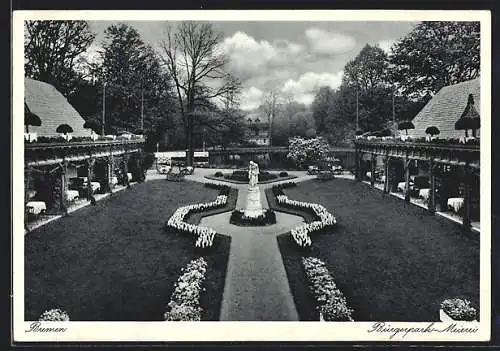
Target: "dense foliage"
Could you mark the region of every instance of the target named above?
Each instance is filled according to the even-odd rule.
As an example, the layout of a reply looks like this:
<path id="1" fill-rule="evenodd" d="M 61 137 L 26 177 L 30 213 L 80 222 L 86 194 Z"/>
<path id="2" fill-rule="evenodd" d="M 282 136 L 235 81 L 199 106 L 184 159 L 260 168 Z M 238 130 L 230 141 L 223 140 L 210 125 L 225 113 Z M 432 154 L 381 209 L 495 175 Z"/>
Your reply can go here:
<path id="1" fill-rule="evenodd" d="M 315 165 L 326 159 L 329 151 L 329 146 L 327 142 L 324 138 L 320 137 L 305 139 L 298 137 L 289 139 L 289 152 L 287 156 L 290 159 L 295 163 L 297 167 L 302 168 L 306 167 L 310 165 Z"/>

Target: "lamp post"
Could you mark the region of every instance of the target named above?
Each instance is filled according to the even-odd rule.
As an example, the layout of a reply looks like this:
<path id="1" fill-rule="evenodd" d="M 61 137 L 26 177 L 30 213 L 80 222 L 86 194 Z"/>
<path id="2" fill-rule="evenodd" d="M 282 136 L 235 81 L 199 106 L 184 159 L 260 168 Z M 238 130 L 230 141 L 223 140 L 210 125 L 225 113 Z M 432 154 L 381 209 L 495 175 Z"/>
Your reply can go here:
<path id="1" fill-rule="evenodd" d="M 394 133 L 394 136 L 396 136 L 396 130 L 395 113 L 395 91 L 393 91 L 392 98 L 392 117 Z"/>
<path id="2" fill-rule="evenodd" d="M 359 89 L 357 89 L 356 92 L 356 131 L 360 130 L 359 129 Z"/>
<path id="3" fill-rule="evenodd" d="M 205 152 L 206 142 L 205 137 L 206 129 L 204 126 L 203 131 L 203 150 L 201 151 Z"/>
<path id="4" fill-rule="evenodd" d="M 106 135 L 105 134 L 105 93 L 107 82 L 104 82 L 103 87 L 103 92 L 102 101 L 103 99 L 102 106 L 102 136 Z"/>
<path id="5" fill-rule="evenodd" d="M 144 97 L 143 90 L 141 87 L 141 130 L 145 129 L 144 128 Z"/>

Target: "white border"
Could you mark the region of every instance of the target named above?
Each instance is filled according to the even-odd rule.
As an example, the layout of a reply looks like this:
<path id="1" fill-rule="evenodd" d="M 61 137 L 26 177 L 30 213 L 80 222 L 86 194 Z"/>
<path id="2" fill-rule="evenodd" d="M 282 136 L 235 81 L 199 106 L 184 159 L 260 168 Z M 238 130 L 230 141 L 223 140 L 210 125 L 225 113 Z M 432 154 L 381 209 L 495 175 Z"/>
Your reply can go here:
<path id="1" fill-rule="evenodd" d="M 381 10 L 329 11 L 321 10 L 305 11 L 299 10 L 283 11 L 279 10 L 265 11 L 155 11 L 14 11 L 13 20 L 13 167 L 13 340 L 18 342 L 41 341 L 238 341 L 394 341 L 399 342 L 432 341 L 436 342 L 457 341 L 486 341 L 490 340 L 491 299 L 490 295 L 491 283 L 490 251 L 491 247 L 491 109 L 490 105 L 491 87 L 491 19 L 489 11 L 431 11 Z M 405 336 L 400 333 L 391 339 L 390 334 L 370 333 L 374 322 L 335 323 L 303 322 L 84 322 L 55 323 L 69 329 L 63 333 L 26 333 L 30 323 L 24 321 L 24 238 L 22 193 L 24 186 L 23 177 L 24 159 L 23 132 L 24 61 L 23 42 L 23 21 L 30 19 L 143 20 L 157 20 L 252 21 L 417 21 L 428 20 L 481 21 L 481 27 L 481 186 L 481 209 L 480 322 L 471 324 L 479 330 L 475 333 L 409 333 Z M 423 328 L 430 323 L 386 322 L 386 326 L 401 328 Z M 443 329 L 449 324 L 443 323 L 434 323 L 435 328 Z M 458 323 L 457 327 L 470 327 L 470 323 Z"/>

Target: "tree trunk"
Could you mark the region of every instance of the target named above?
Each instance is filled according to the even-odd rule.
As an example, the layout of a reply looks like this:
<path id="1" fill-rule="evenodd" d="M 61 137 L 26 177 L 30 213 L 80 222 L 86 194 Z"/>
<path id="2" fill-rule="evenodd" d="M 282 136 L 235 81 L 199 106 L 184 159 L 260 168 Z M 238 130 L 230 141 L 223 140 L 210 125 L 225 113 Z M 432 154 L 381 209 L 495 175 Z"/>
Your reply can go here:
<path id="1" fill-rule="evenodd" d="M 188 116 L 187 131 L 187 166 L 193 166 L 193 158 L 194 154 L 193 149 L 193 127 L 192 129 L 193 123 L 192 116 Z"/>

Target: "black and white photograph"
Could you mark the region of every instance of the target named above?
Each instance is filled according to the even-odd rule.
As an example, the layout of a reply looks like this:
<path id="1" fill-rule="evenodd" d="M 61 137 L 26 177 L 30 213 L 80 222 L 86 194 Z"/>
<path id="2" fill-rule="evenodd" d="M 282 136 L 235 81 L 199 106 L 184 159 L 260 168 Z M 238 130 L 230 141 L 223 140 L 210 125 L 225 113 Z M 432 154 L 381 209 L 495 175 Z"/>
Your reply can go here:
<path id="1" fill-rule="evenodd" d="M 486 341 L 490 339 L 491 305 L 490 259 L 491 233 L 490 59 L 491 33 L 488 11 L 294 11 L 181 11 L 14 11 L 13 27 L 13 197 L 14 340 L 21 341 L 272 341 Z"/>

